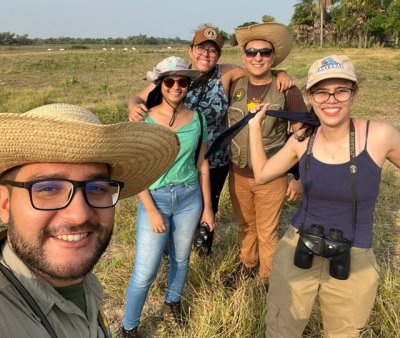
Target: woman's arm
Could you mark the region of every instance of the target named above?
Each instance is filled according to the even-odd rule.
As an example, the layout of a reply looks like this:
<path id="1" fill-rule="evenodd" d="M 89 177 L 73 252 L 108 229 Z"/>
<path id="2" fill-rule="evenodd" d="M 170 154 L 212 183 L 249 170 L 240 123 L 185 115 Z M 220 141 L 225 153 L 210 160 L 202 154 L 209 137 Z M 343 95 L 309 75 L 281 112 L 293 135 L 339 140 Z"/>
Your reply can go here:
<path id="1" fill-rule="evenodd" d="M 150 83 L 140 92 L 134 95 L 129 99 L 128 104 L 129 120 L 133 122 L 139 122 L 143 120 L 146 116 L 148 109 L 146 105 L 147 98 L 149 93 L 156 87 L 153 83 Z"/>
<path id="2" fill-rule="evenodd" d="M 149 220 L 152 228 L 154 232 L 158 233 L 165 232 L 167 229 L 163 218 L 156 206 L 148 189 L 146 189 L 138 194 L 139 197 L 149 217 Z"/>
<path id="3" fill-rule="evenodd" d="M 281 150 L 269 159 L 267 157 L 263 146 L 261 124 L 265 117 L 265 113 L 269 105 L 268 104 L 263 106 L 254 118 L 249 121 L 250 143 L 250 148 L 251 160 L 256 183 L 261 184 L 269 182 L 287 172 L 294 164 L 298 162 L 298 158 L 295 149 L 296 141 L 293 135 Z"/>
<path id="4" fill-rule="evenodd" d="M 201 223 L 204 222 L 208 224 L 212 232 L 215 228 L 215 221 L 213 212 L 212 208 L 211 195 L 210 179 L 209 170 L 209 164 L 207 159 L 205 159 L 205 155 L 207 148 L 207 142 L 204 142 L 201 147 L 197 163 L 197 167 L 199 172 L 199 180 L 202 194 L 203 202 L 203 211 L 200 220 Z"/>

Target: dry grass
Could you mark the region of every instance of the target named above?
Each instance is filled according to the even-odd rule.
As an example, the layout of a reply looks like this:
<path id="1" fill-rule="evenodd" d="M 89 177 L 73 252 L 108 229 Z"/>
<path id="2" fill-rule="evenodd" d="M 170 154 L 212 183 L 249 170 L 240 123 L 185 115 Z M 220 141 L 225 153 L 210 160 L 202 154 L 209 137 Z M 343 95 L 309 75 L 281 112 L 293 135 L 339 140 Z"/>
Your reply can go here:
<path id="1" fill-rule="evenodd" d="M 81 105 L 95 112 L 106 124 L 127 119 L 127 100 L 131 93 L 138 91 L 146 84 L 145 73 L 164 57 L 171 55 L 186 56 L 186 48 L 172 50 L 106 51 L 58 51 L 48 52 L 47 48 L 25 49 L 0 52 L 0 112 L 22 112 L 42 104 L 57 102 L 66 102 Z M 162 266 L 158 277 L 151 290 L 143 313 L 141 329 L 148 337 L 263 337 L 265 330 L 264 318 L 266 289 L 256 281 L 238 280 L 232 288 L 229 278 L 238 266 L 238 249 L 235 224 L 233 220 L 227 191 L 223 190 L 214 255 L 209 259 L 203 259 L 194 254 L 191 261 L 191 268 L 184 294 L 184 305 L 189 319 L 187 328 L 179 330 L 169 326 L 159 318 L 165 287 L 166 261 Z M 354 114 L 374 119 L 384 119 L 400 127 L 400 55 L 397 50 L 383 49 L 358 50 L 354 49 L 308 49 L 296 48 L 280 68 L 288 71 L 295 79 L 300 89 L 304 89 L 308 67 L 316 59 L 329 54 L 347 54 L 355 63 L 361 82 L 360 95 L 354 107 Z M 381 268 L 381 280 L 377 300 L 367 329 L 362 337 L 400 337 L 400 323 L 399 312 L 400 304 L 399 235 L 400 174 L 390 165 L 384 165 L 382 186 L 375 217 L 375 246 Z M 104 309 L 111 323 L 113 331 L 117 331 L 121 323 L 126 290 L 133 263 L 136 207 L 135 197 L 118 203 L 115 231 L 111 245 L 96 268 L 96 272 L 105 288 L 105 298 Z M 306 337 L 321 337 L 322 330 L 319 311 L 316 307 L 305 334 Z M 241 64 L 237 48 L 226 48 L 222 57 L 223 62 Z M 280 229 L 282 233 L 295 209 L 293 205 L 285 204 Z"/>

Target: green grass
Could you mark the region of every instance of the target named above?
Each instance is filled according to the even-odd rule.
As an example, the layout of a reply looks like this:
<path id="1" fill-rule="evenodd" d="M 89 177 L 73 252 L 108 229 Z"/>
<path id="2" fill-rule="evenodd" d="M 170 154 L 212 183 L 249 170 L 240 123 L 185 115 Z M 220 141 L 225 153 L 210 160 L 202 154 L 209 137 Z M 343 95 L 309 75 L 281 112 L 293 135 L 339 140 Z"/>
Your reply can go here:
<path id="1" fill-rule="evenodd" d="M 17 48 L 13 50 L 0 51 L 0 112 L 23 112 L 39 105 L 56 102 L 66 102 L 80 105 L 94 111 L 105 124 L 127 119 L 127 100 L 130 95 L 146 86 L 145 73 L 163 58 L 172 55 L 186 57 L 187 52 L 185 48 L 170 50 L 162 49 L 147 49 L 125 52 L 121 50 L 111 51 L 94 50 L 56 51 L 48 52 L 46 48 Z M 186 329 L 177 330 L 161 320 L 160 315 L 165 288 L 167 265 L 163 262 L 158 277 L 151 290 L 143 312 L 141 330 L 151 337 L 264 337 L 266 308 L 265 304 L 266 290 L 256 281 L 238 280 L 232 288 L 229 278 L 238 266 L 238 247 L 236 230 L 228 194 L 225 187 L 221 201 L 214 255 L 207 259 L 192 255 L 190 272 L 183 296 L 185 309 L 189 319 Z M 315 59 L 331 54 L 348 54 L 355 64 L 361 81 L 359 96 L 353 108 L 354 115 L 375 119 L 385 119 L 400 128 L 400 71 L 400 54 L 395 50 L 374 48 L 366 50 L 342 49 L 295 48 L 289 57 L 279 67 L 293 76 L 299 88 L 304 90 L 308 68 Z M 375 248 L 381 269 L 378 296 L 367 328 L 362 337 L 400 337 L 400 258 L 399 232 L 400 172 L 387 163 L 383 170 L 381 193 L 376 207 L 374 236 Z M 105 289 L 104 309 L 115 334 L 121 324 L 126 289 L 129 281 L 134 254 L 135 237 L 136 197 L 119 202 L 117 209 L 115 230 L 111 245 L 95 269 Z M 316 306 L 304 337 L 321 337 L 322 329 L 319 310 Z M 222 54 L 222 62 L 241 64 L 238 48 L 227 48 Z M 285 203 L 281 219 L 280 234 L 286 228 L 295 209 L 294 205 Z"/>

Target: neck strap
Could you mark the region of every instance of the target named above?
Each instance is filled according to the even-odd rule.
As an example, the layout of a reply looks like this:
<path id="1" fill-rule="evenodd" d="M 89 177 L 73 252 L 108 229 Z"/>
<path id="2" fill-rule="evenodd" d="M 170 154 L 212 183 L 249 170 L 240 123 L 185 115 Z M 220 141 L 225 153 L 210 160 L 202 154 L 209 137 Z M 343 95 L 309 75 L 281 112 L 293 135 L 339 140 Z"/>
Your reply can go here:
<path id="1" fill-rule="evenodd" d="M 0 270 L 3 274 L 15 288 L 20 294 L 28 304 L 32 310 L 39 318 L 42 324 L 45 328 L 51 338 L 58 338 L 53 328 L 45 315 L 33 297 L 23 285 L 15 276 L 12 271 L 1 263 L 0 264 Z M 99 325 L 105 337 L 111 337 L 111 335 L 104 323 L 104 320 L 99 310 L 97 320 Z"/>

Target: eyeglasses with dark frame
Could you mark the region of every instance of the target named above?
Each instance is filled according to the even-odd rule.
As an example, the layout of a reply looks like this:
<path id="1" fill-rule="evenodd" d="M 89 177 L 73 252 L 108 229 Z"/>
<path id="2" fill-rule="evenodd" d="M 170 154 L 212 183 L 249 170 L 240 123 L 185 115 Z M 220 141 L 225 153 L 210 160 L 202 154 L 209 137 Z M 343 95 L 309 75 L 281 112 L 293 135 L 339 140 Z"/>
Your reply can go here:
<path id="1" fill-rule="evenodd" d="M 262 58 L 270 58 L 273 52 L 273 49 L 269 48 L 255 49 L 257 48 L 248 48 L 250 49 L 246 49 L 245 52 L 246 57 L 251 58 L 252 58 L 256 57 L 259 52 Z"/>
<path id="2" fill-rule="evenodd" d="M 171 88 L 176 84 L 177 82 L 179 87 L 184 89 L 187 88 L 190 82 L 190 80 L 186 78 L 180 78 L 177 80 L 176 80 L 172 78 L 164 78 L 162 82 L 163 82 L 166 87 L 170 89 Z"/>
<path id="3" fill-rule="evenodd" d="M 219 52 L 217 48 L 207 48 L 200 44 L 195 46 L 194 45 L 195 52 L 201 55 L 205 54 L 205 53 L 211 56 L 211 57 L 215 57 L 219 55 Z"/>
<path id="4" fill-rule="evenodd" d="M 336 101 L 341 103 L 349 101 L 351 99 L 354 89 L 354 87 L 350 88 L 345 87 L 347 88 L 340 88 L 336 89 L 333 93 L 328 92 L 330 91 L 322 90 L 315 90 L 310 92 L 310 93 L 312 97 L 315 102 L 320 104 L 329 101 L 330 97 L 333 96 Z"/>
<path id="5" fill-rule="evenodd" d="M 67 207 L 71 202 L 78 188 L 82 188 L 83 195 L 86 202 L 90 207 L 97 208 L 110 208 L 115 206 L 119 199 L 120 193 L 124 186 L 124 182 L 106 179 L 97 179 L 85 181 L 78 181 L 63 179 L 42 179 L 24 182 L 20 182 L 7 180 L 0 183 L 12 186 L 18 188 L 23 188 L 28 190 L 32 207 L 38 210 L 59 210 Z"/>

